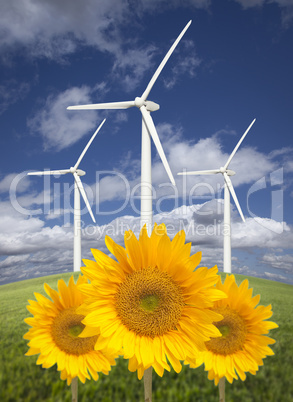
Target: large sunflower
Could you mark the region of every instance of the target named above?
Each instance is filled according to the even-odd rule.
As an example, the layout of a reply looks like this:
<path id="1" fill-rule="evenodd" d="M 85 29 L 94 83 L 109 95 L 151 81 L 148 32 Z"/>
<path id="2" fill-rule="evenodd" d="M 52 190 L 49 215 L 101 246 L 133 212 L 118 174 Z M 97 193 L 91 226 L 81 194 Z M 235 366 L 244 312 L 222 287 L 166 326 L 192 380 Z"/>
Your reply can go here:
<path id="1" fill-rule="evenodd" d="M 52 301 L 38 293 L 34 293 L 37 301 L 29 300 L 30 305 L 27 308 L 33 316 L 25 319 L 26 323 L 31 326 L 30 330 L 24 335 L 24 339 L 31 341 L 27 344 L 30 348 L 26 355 L 28 356 L 39 354 L 37 364 L 41 364 L 43 368 L 48 368 L 57 363 L 57 368 L 61 373 L 61 379 L 66 380 L 69 386 L 73 378 L 77 377 L 84 383 L 86 378 L 90 379 L 90 373 L 94 380 L 98 380 L 98 372 L 108 373 L 115 361 L 111 356 L 106 356 L 100 351 L 95 351 L 94 346 L 99 336 L 83 338 L 78 337 L 85 326 L 81 323 L 84 316 L 76 312 L 76 308 L 84 302 L 85 296 L 78 290 L 78 286 L 88 281 L 80 275 L 75 285 L 72 275 L 67 286 L 62 279 L 58 281 L 58 292 L 52 289 L 49 285 L 45 284 L 44 287 L 47 294 L 51 297 Z"/>
<path id="2" fill-rule="evenodd" d="M 91 336 L 100 334 L 95 346 L 96 351 L 105 347 L 114 352 L 122 351 L 124 358 L 129 359 L 129 371 L 137 371 L 138 378 L 142 378 L 145 370 L 152 366 L 161 377 L 165 369 L 170 370 L 169 361 L 176 372 L 180 372 L 181 368 L 180 360 L 184 360 L 187 355 L 195 356 L 199 350 L 204 349 L 204 342 L 221 335 L 219 331 L 212 323 L 222 319 L 221 315 L 211 310 L 214 301 L 226 297 L 224 293 L 214 287 L 218 279 L 216 266 L 210 269 L 204 267 L 194 270 L 201 260 L 201 252 L 190 256 L 191 243 L 185 245 L 185 235 L 183 231 L 179 232 L 172 241 L 167 237 L 166 228 L 164 224 L 155 226 L 150 238 L 145 227 L 141 231 L 139 241 L 131 231 L 125 231 L 125 249 L 117 244 L 110 238 L 106 236 L 106 245 L 117 261 L 97 250 L 91 250 L 96 261 L 84 260 L 86 267 L 81 268 L 82 272 L 92 283 L 80 285 L 81 290 L 87 297 L 84 304 L 77 311 L 86 316 L 82 322 L 87 326 L 79 336 Z"/>
<path id="3" fill-rule="evenodd" d="M 246 378 L 245 371 L 255 375 L 258 370 L 259 366 L 263 365 L 263 359 L 267 356 L 274 354 L 268 345 L 276 343 L 274 340 L 266 336 L 270 329 L 279 327 L 276 323 L 269 321 L 264 321 L 272 316 L 271 305 L 267 306 L 257 306 L 260 300 L 260 295 L 252 297 L 253 288 L 248 288 L 249 284 L 246 278 L 238 287 L 236 283 L 234 275 L 227 275 L 223 285 L 220 279 L 215 288 L 225 292 L 228 297 L 222 300 L 216 301 L 212 310 L 224 316 L 223 320 L 215 323 L 223 337 L 215 338 L 205 343 L 206 350 L 200 353 L 198 358 L 194 359 L 187 358 L 186 362 L 190 364 L 190 367 L 195 368 L 204 363 L 205 368 L 208 372 L 208 378 L 218 384 L 220 379 L 224 377 L 231 383 L 239 376 L 243 382 Z"/>

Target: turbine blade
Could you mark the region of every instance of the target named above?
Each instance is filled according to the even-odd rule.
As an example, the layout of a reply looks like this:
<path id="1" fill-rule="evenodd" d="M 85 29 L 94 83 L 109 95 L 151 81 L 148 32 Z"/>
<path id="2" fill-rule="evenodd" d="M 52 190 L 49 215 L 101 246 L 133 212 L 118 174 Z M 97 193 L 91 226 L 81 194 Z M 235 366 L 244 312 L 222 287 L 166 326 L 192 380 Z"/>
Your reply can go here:
<path id="1" fill-rule="evenodd" d="M 30 172 L 26 174 L 30 175 L 61 175 L 65 174 L 70 173 L 70 169 L 67 169 L 63 170 L 52 170 L 44 171 Z"/>
<path id="2" fill-rule="evenodd" d="M 245 221 L 245 219 L 243 214 L 239 203 L 234 189 L 230 178 L 226 172 L 223 173 L 225 181 L 227 185 L 231 195 L 234 200 L 236 206 L 243 221 L 244 223 Z"/>
<path id="3" fill-rule="evenodd" d="M 74 167 L 76 169 L 77 169 L 80 163 L 86 152 L 89 147 L 100 130 L 104 123 L 105 123 L 106 119 L 104 119 L 101 124 L 100 124 L 98 128 L 92 136 L 91 138 L 82 152 Z"/>
<path id="4" fill-rule="evenodd" d="M 234 149 L 227 161 L 224 167 L 226 169 L 227 169 L 231 161 L 235 154 L 245 137 L 248 133 L 252 126 L 256 120 L 257 119 L 254 119 L 245 132 L 242 136 L 241 138 Z"/>
<path id="5" fill-rule="evenodd" d="M 79 190 L 84 200 L 88 210 L 91 216 L 94 223 L 96 223 L 96 221 L 93 214 L 91 207 L 87 198 L 87 196 L 83 186 L 80 178 L 76 172 L 74 172 L 73 175 Z"/>
<path id="6" fill-rule="evenodd" d="M 67 107 L 67 110 L 80 110 L 99 109 L 126 109 L 135 106 L 135 102 L 133 101 L 124 101 L 122 102 L 102 103 L 95 104 L 81 105 L 71 106 Z"/>
<path id="7" fill-rule="evenodd" d="M 218 169 L 214 170 L 210 170 L 194 171 L 190 171 L 176 173 L 179 175 L 204 175 L 215 174 L 220 173 L 220 170 Z"/>
<path id="8" fill-rule="evenodd" d="M 157 69 L 150 81 L 141 97 L 145 102 L 153 86 L 162 70 L 173 52 L 181 39 L 190 25 L 192 21 L 190 20 L 175 41 L 167 53 Z"/>
<path id="9" fill-rule="evenodd" d="M 154 123 L 150 114 L 147 110 L 145 106 L 143 106 L 140 108 L 144 122 L 153 140 L 158 152 L 166 171 L 172 184 L 175 186 L 175 181 L 169 165 L 167 160 L 163 149 L 159 138 L 155 127 Z"/>

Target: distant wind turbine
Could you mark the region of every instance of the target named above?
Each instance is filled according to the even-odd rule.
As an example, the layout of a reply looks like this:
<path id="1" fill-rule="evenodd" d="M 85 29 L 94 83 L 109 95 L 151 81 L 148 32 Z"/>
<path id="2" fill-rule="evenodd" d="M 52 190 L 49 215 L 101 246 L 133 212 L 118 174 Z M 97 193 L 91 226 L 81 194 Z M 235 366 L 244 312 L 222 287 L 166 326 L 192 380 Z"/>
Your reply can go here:
<path id="1" fill-rule="evenodd" d="M 141 97 L 136 97 L 133 101 L 128 101 L 108 103 L 103 103 L 86 105 L 70 106 L 66 109 L 72 110 L 83 109 L 83 110 L 94 109 L 127 109 L 132 107 L 136 107 L 140 109 L 142 116 L 142 134 L 141 157 L 141 225 L 146 224 L 149 232 L 152 225 L 152 188 L 151 165 L 151 143 L 150 138 L 151 136 L 167 173 L 172 184 L 175 185 L 175 181 L 165 155 L 152 118 L 150 113 L 159 109 L 159 105 L 151 101 L 147 100 L 149 94 L 158 77 L 166 63 L 181 39 L 192 22 L 189 21 L 167 53 L 151 79 Z"/>
<path id="2" fill-rule="evenodd" d="M 230 176 L 236 175 L 234 171 L 227 169 L 231 161 L 242 142 L 256 120 L 255 118 L 240 139 L 224 166 L 218 169 L 210 170 L 197 171 L 183 172 L 178 173 L 178 175 L 203 175 L 216 174 L 221 173 L 224 177 L 225 184 L 224 189 L 224 229 L 223 233 L 224 241 L 224 249 L 223 253 L 224 257 L 223 268 L 224 272 L 231 273 L 231 221 L 230 198 L 230 192 L 235 203 L 243 222 L 246 222 L 243 214 L 231 181 Z"/>
<path id="3" fill-rule="evenodd" d="M 80 193 L 84 200 L 93 222 L 97 222 L 96 221 L 94 216 L 85 191 L 83 185 L 81 181 L 80 176 L 84 176 L 86 172 L 80 169 L 78 169 L 79 165 L 92 142 L 102 127 L 106 119 L 104 119 L 89 141 L 79 157 L 75 165 L 68 169 L 33 172 L 28 173 L 28 175 L 63 175 L 68 173 L 72 173 L 74 178 L 74 265 L 74 272 L 80 271 L 81 263 L 81 227 L 80 222 L 81 222 L 80 199 Z"/>

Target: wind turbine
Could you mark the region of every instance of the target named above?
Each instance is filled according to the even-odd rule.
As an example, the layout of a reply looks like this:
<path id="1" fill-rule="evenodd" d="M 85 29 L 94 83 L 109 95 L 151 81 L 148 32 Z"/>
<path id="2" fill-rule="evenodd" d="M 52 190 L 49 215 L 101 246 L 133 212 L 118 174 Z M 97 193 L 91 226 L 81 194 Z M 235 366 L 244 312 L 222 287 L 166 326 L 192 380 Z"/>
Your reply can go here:
<path id="1" fill-rule="evenodd" d="M 80 271 L 81 261 L 81 223 L 80 200 L 80 194 L 81 194 L 93 221 L 95 223 L 96 221 L 94 216 L 85 191 L 83 185 L 81 181 L 80 176 L 84 176 L 86 172 L 78 168 L 80 163 L 89 147 L 98 133 L 102 127 L 106 119 L 104 119 L 89 141 L 79 157 L 75 165 L 69 169 L 32 172 L 28 173 L 28 175 L 63 175 L 69 173 L 73 174 L 74 180 L 74 265 L 74 272 Z"/>
<path id="2" fill-rule="evenodd" d="M 152 225 L 152 188 L 151 165 L 151 143 L 150 136 L 152 138 L 166 171 L 172 184 L 175 185 L 175 181 L 165 155 L 152 118 L 150 113 L 159 109 L 159 105 L 151 101 L 147 100 L 149 94 L 158 77 L 166 63 L 181 39 L 190 25 L 192 21 L 190 20 L 175 41 L 167 53 L 151 79 L 141 97 L 136 97 L 133 101 L 128 101 L 108 103 L 103 103 L 86 105 L 70 106 L 66 109 L 73 110 L 81 109 L 85 110 L 92 109 L 127 109 L 133 107 L 139 108 L 142 115 L 142 131 L 141 154 L 141 227 L 146 223 L 149 233 Z"/>
<path id="3" fill-rule="evenodd" d="M 234 171 L 229 169 L 228 168 L 231 161 L 239 147 L 251 128 L 254 123 L 256 119 L 254 119 L 249 126 L 237 144 L 224 166 L 218 169 L 197 171 L 183 172 L 178 173 L 178 175 L 203 175 L 216 174 L 221 173 L 224 177 L 224 183 L 225 181 L 224 190 L 224 229 L 223 233 L 224 241 L 224 260 L 223 264 L 224 272 L 231 273 L 231 221 L 230 198 L 230 193 L 234 201 L 241 217 L 244 223 L 245 219 L 243 214 L 231 181 L 230 176 L 236 175 Z"/>

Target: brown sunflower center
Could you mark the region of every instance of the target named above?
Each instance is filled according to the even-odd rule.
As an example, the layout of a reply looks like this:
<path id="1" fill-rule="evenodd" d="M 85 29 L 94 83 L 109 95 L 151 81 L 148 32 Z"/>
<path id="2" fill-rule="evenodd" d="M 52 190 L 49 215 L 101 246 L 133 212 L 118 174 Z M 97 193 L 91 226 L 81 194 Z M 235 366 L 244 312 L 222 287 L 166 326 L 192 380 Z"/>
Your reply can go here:
<path id="1" fill-rule="evenodd" d="M 94 346 L 97 340 L 98 336 L 95 336 L 87 338 L 80 338 L 77 336 L 81 333 L 85 326 L 80 322 L 84 319 L 84 315 L 76 314 L 75 311 L 77 309 L 74 307 L 61 311 L 56 317 L 53 322 L 51 330 L 52 337 L 56 345 L 63 351 L 69 354 L 80 355 L 87 353 L 92 350 L 94 350 Z"/>
<path id="2" fill-rule="evenodd" d="M 152 337 L 159 336 L 175 328 L 181 316 L 182 310 L 184 303 L 181 289 L 166 272 L 162 272 L 157 267 L 153 268 L 149 267 L 129 274 L 120 286 L 115 298 L 115 303 L 116 309 L 122 322 L 128 329 L 133 331 L 137 334 Z"/>
<path id="3" fill-rule="evenodd" d="M 236 312 L 232 310 L 228 307 L 222 307 L 214 309 L 215 313 L 216 312 L 223 315 L 224 319 L 218 322 L 213 323 L 219 330 L 221 332 L 222 336 L 218 338 L 213 338 L 209 341 L 206 344 L 207 349 L 217 354 L 226 355 L 231 354 L 237 351 L 242 350 L 243 345 L 245 341 L 247 332 L 247 328 L 245 322 L 241 316 Z"/>

